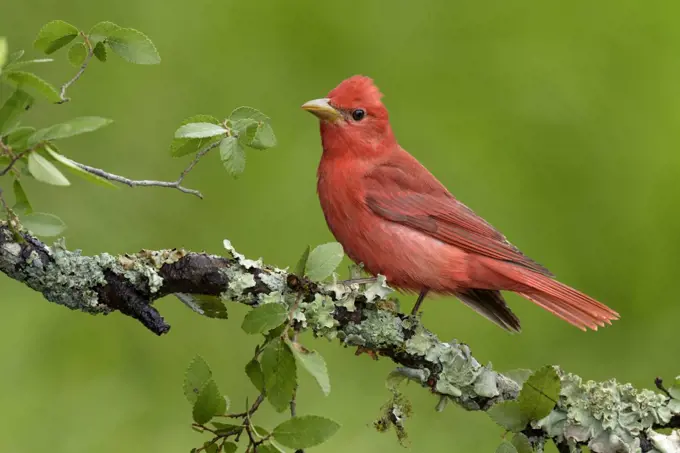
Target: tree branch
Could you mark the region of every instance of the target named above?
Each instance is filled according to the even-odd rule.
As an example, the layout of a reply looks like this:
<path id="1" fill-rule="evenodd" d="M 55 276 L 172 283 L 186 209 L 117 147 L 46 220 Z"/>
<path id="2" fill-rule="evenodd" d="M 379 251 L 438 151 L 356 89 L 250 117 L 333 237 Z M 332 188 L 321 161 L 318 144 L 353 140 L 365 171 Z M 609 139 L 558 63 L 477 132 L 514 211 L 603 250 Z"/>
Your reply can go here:
<path id="1" fill-rule="evenodd" d="M 79 251 L 68 251 L 61 242 L 49 247 L 27 232 L 15 236 L 6 223 L 0 223 L 0 271 L 39 292 L 49 301 L 92 314 L 107 313 L 116 310 L 136 319 L 156 334 L 166 333 L 170 328 L 151 304 L 163 296 L 177 293 L 219 296 L 224 301 L 232 301 L 253 306 L 266 303 L 279 303 L 291 308 L 299 301 L 293 315 L 294 328 L 299 331 L 310 330 L 318 337 L 339 340 L 345 346 L 356 346 L 380 356 L 388 357 L 399 366 L 395 373 L 415 381 L 439 397 L 441 402 L 452 401 L 465 409 L 486 411 L 498 403 L 517 399 L 520 387 L 517 382 L 475 359 L 467 345 L 455 341 L 443 342 L 421 324 L 419 319 L 398 312 L 396 304 L 387 298 L 390 290 L 381 276 L 374 283 L 345 285 L 341 283 L 319 284 L 239 255 L 226 240 L 227 257 L 172 249 L 155 251 L 143 250 L 137 254 L 116 256 L 105 253 L 94 256 L 82 256 Z M 558 370 L 561 381 L 560 397 L 551 413 L 541 420 L 532 420 L 522 431 L 535 447 L 541 447 L 546 440 L 553 440 L 561 451 L 577 452 L 582 444 L 597 453 L 634 452 L 680 452 L 680 435 L 676 430 L 666 436 L 656 430 L 680 427 L 680 401 L 650 390 L 636 390 L 629 384 L 619 384 L 614 380 L 598 383 Z"/>

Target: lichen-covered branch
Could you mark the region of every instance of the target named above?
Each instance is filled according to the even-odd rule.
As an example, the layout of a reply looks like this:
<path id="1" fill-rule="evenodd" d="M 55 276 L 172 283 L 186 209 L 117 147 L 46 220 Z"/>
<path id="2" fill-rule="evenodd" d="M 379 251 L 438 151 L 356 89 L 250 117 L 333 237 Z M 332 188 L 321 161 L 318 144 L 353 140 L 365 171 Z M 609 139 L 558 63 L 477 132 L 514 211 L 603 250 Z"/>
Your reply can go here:
<path id="1" fill-rule="evenodd" d="M 443 342 L 424 327 L 418 318 L 399 313 L 397 304 L 387 297 L 391 291 L 382 277 L 365 284 L 317 283 L 240 255 L 225 240 L 226 257 L 174 249 L 155 251 L 143 250 L 136 254 L 116 256 L 105 253 L 94 256 L 84 256 L 57 243 L 50 248 L 25 231 L 18 233 L 6 223 L 0 223 L 0 271 L 39 292 L 49 301 L 92 314 L 119 311 L 138 320 L 149 329 L 160 336 L 170 328 L 152 305 L 153 301 L 169 294 L 218 296 L 222 301 L 230 301 L 253 306 L 272 303 L 283 304 L 293 310 L 293 327 L 299 331 L 311 330 L 316 336 L 339 341 L 346 346 L 355 346 L 374 355 L 388 357 L 398 365 L 397 374 L 418 382 L 440 398 L 440 409 L 449 400 L 468 410 L 487 410 L 500 402 L 516 400 L 521 387 L 519 383 L 475 359 L 467 345 L 455 341 Z M 680 401 L 664 394 L 620 384 L 613 380 L 601 383 L 583 382 L 580 377 L 560 371 L 561 391 L 552 413 L 540 420 L 530 420 L 522 430 L 536 451 L 542 451 L 545 440 L 553 440 L 563 452 L 578 452 L 582 445 L 597 453 L 633 452 L 680 452 L 680 436 L 676 430 L 668 435 L 659 433 L 660 429 L 680 427 Z"/>

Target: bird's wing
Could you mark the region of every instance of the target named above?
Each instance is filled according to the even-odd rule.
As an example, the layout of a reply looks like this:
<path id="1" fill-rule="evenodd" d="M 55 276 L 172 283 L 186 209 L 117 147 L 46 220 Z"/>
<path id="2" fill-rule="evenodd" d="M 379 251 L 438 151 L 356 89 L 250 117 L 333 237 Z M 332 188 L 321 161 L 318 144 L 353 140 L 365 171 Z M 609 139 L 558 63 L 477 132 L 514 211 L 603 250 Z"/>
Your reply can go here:
<path id="1" fill-rule="evenodd" d="M 527 257 L 492 226 L 462 203 L 457 200 L 423 167 L 414 160 L 405 166 L 393 161 L 377 167 L 364 176 L 365 203 L 374 213 L 390 221 L 399 223 L 427 234 L 441 241 L 455 246 L 467 252 L 514 263 L 548 276 L 553 276 L 546 268 Z"/>

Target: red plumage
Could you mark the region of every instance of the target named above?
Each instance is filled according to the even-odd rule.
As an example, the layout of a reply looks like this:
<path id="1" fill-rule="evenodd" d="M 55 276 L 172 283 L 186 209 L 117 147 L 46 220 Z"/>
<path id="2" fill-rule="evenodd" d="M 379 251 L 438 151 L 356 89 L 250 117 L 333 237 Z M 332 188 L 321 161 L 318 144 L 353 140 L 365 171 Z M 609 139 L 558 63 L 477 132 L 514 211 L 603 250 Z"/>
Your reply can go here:
<path id="1" fill-rule="evenodd" d="M 595 329 L 618 318 L 618 313 L 588 296 L 555 280 L 549 271 L 523 254 L 492 226 L 459 201 L 423 166 L 398 144 L 390 125 L 387 111 L 381 101 L 381 94 L 370 78 L 355 76 L 344 81 L 329 93 L 327 98 L 308 102 L 302 107 L 320 117 L 323 152 L 318 170 L 318 195 L 329 228 L 353 261 L 362 262 L 369 273 L 385 275 L 389 284 L 401 290 L 455 295 L 466 304 L 505 329 L 520 331 L 519 321 L 506 304 L 499 290 L 514 291 L 582 330 Z"/>

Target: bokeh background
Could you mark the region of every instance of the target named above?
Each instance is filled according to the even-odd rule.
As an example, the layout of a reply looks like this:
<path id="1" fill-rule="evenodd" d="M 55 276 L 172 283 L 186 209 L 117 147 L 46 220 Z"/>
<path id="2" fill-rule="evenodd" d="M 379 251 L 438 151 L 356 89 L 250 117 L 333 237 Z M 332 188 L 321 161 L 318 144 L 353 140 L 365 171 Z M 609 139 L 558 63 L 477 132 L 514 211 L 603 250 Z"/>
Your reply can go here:
<path id="1" fill-rule="evenodd" d="M 294 264 L 305 245 L 332 241 L 315 195 L 315 173 L 320 154 L 317 120 L 298 108 L 306 100 L 323 96 L 344 78 L 359 72 L 373 77 L 382 90 L 399 140 L 459 197 L 560 278 L 617 309 L 623 317 L 610 328 L 585 334 L 514 295 L 507 297 L 525 326 L 522 335 L 509 335 L 451 298 L 425 304 L 424 322 L 443 338 L 468 342 L 476 356 L 502 370 L 557 364 L 588 379 L 618 379 L 648 388 L 656 375 L 671 378 L 680 372 L 676 357 L 678 305 L 680 170 L 680 32 L 677 2 L 597 1 L 410 1 L 226 0 L 122 0 L 111 2 L 29 0 L 1 5 L 0 34 L 8 37 L 12 49 L 29 48 L 41 24 L 58 17 L 85 29 L 103 19 L 142 30 L 155 41 L 163 60 L 159 66 L 135 66 L 113 56 L 105 65 L 95 61 L 71 91 L 71 104 L 40 106 L 27 118 L 38 127 L 79 115 L 98 115 L 114 119 L 116 123 L 95 133 L 63 141 L 60 149 L 71 158 L 134 178 L 174 179 L 188 161 L 169 158 L 168 146 L 176 126 L 196 112 L 226 117 L 235 106 L 251 105 L 271 116 L 280 146 L 265 152 L 248 152 L 246 173 L 236 180 L 229 177 L 214 154 L 203 160 L 185 182 L 205 193 L 204 201 L 169 189 L 149 188 L 110 190 L 75 180 L 69 189 L 26 182 L 35 208 L 55 213 L 67 222 L 66 243 L 89 254 L 172 247 L 220 252 L 222 239 L 229 238 L 242 253 L 282 267 Z M 190 408 L 180 390 L 185 366 L 197 352 L 212 364 L 219 385 L 238 408 L 255 395 L 242 370 L 256 341 L 239 330 L 244 308 L 231 306 L 229 321 L 200 318 L 171 297 L 156 304 L 173 327 L 169 335 L 158 338 L 124 316 L 93 317 L 50 304 L 22 285 L 0 275 L 0 450 L 4 452 L 186 452 L 203 438 L 190 429 Z M 332 394 L 325 398 L 306 375 L 302 377 L 299 412 L 328 415 L 342 423 L 342 430 L 318 452 L 402 451 L 393 434 L 378 434 L 370 425 L 389 396 L 383 380 L 394 365 L 384 359 L 377 362 L 331 343 L 306 337 L 304 341 L 324 354 L 331 372 Z M 407 388 L 416 412 L 408 425 L 412 452 L 491 452 L 503 433 L 484 413 L 467 413 L 451 405 L 442 413 L 434 412 L 435 398 L 416 386 Z M 60 62 L 37 68 L 38 73 L 59 85 L 73 74 L 63 49 L 56 55 Z M 268 408 L 259 415 L 261 425 L 272 427 L 281 417 Z M 403 297 L 407 309 L 414 298 Z"/>

